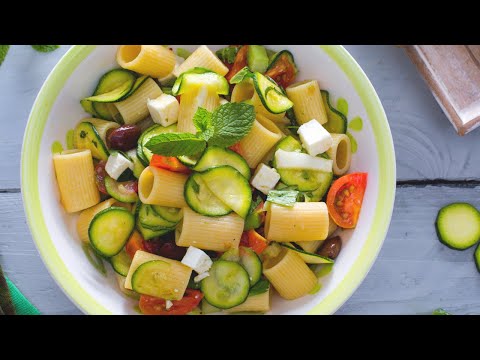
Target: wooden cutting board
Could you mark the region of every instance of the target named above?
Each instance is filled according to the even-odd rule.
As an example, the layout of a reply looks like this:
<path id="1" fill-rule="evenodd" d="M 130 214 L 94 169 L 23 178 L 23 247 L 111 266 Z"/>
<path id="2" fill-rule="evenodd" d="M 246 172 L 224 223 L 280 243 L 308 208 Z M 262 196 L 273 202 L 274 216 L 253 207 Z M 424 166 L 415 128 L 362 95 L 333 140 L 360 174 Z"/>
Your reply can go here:
<path id="1" fill-rule="evenodd" d="M 457 131 L 459 135 L 465 135 L 480 125 L 480 45 L 407 45 L 403 47 L 422 75 L 445 113 Z"/>

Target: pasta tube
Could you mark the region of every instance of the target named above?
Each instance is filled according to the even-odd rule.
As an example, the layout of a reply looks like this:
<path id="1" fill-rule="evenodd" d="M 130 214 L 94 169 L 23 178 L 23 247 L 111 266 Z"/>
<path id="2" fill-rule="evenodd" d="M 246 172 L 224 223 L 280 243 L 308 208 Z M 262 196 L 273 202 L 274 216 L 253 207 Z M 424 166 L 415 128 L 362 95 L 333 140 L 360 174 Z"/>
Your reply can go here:
<path id="1" fill-rule="evenodd" d="M 220 60 L 206 45 L 203 45 L 198 48 L 180 65 L 172 72 L 174 76 L 178 77 L 184 72 L 188 70 L 192 69 L 196 67 L 202 67 L 208 69 L 217 73 L 222 76 L 224 76 L 228 73 L 228 69 Z"/>
<path id="2" fill-rule="evenodd" d="M 183 193 L 186 180 L 189 176 L 150 166 L 144 169 L 140 176 L 138 184 L 138 192 L 141 202 L 145 204 L 159 205 L 163 206 L 180 208 L 186 206 Z"/>
<path id="3" fill-rule="evenodd" d="M 170 74 L 173 70 L 176 64 L 176 58 L 174 53 L 168 49 L 160 45 L 121 45 L 118 49 L 116 58 L 119 65 L 124 68 L 131 70 L 144 75 L 148 75 L 157 78 L 162 78 Z"/>
<path id="4" fill-rule="evenodd" d="M 316 80 L 306 80 L 308 81 L 299 82 L 290 86 L 286 90 L 287 96 L 294 104 L 293 109 L 298 123 L 303 124 L 312 120 L 312 119 L 316 119 L 320 124 L 324 124 L 328 121 L 326 112 L 322 98 L 319 85 Z"/>
<path id="5" fill-rule="evenodd" d="M 344 175 L 349 169 L 351 164 L 351 144 L 350 139 L 347 135 L 343 134 L 331 134 L 333 140 L 333 144 L 331 148 L 327 152 L 328 156 L 333 160 L 333 173 L 338 176 Z"/>

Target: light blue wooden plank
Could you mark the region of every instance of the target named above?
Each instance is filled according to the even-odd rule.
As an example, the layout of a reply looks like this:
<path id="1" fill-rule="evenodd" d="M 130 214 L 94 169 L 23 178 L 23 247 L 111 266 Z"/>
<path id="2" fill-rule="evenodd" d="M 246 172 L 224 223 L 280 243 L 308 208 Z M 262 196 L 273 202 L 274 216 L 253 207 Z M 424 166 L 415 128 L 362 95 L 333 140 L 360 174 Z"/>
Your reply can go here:
<path id="1" fill-rule="evenodd" d="M 396 204 L 390 229 L 378 259 L 365 280 L 349 301 L 339 310 L 337 314 L 415 314 L 428 313 L 438 307 L 443 307 L 457 314 L 480 313 L 480 275 L 477 271 L 473 259 L 473 248 L 462 252 L 448 249 L 437 241 L 433 225 L 438 209 L 449 202 L 470 201 L 480 209 L 480 200 L 478 196 L 480 188 L 457 188 L 428 186 L 424 188 L 409 187 L 397 189 Z M 25 221 L 21 204 L 21 194 L 0 194 L 0 261 L 5 271 L 33 303 L 43 312 L 48 314 L 69 313 L 78 313 L 77 309 L 65 296 L 47 272 L 35 248 Z"/>

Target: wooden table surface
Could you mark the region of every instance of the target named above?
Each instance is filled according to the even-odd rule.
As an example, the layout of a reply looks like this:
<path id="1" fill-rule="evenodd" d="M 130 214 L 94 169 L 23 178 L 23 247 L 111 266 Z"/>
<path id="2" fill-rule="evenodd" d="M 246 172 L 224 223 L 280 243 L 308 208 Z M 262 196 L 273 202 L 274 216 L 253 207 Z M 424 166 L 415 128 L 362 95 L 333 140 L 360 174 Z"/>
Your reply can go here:
<path id="1" fill-rule="evenodd" d="M 480 314 L 480 276 L 473 261 L 473 249 L 460 252 L 451 250 L 440 244 L 435 235 L 434 222 L 438 209 L 449 202 L 467 201 L 480 208 L 480 165 L 475 160 L 475 154 L 480 154 L 480 129 L 462 138 L 458 136 L 403 50 L 393 46 L 346 46 L 368 75 L 379 95 L 387 114 L 394 139 L 397 162 L 397 189 L 395 206 L 389 232 L 379 256 L 367 277 L 352 297 L 338 310 L 337 314 L 426 314 L 441 306 L 455 314 Z M 77 314 L 81 313 L 56 284 L 47 271 L 34 245 L 25 219 L 20 190 L 20 156 L 23 133 L 31 106 L 45 78 L 62 55 L 69 49 L 67 45 L 49 54 L 36 53 L 30 46 L 13 46 L 0 69 L 0 184 L 0 262 L 5 272 L 43 314 Z"/>

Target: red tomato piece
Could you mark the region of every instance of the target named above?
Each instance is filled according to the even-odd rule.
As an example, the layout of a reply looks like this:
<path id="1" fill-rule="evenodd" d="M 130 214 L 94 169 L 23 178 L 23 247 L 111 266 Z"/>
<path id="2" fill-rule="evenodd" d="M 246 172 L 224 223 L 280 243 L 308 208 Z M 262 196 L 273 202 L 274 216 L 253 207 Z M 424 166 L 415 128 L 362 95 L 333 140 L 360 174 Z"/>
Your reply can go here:
<path id="1" fill-rule="evenodd" d="M 176 300 L 172 301 L 173 304 L 167 311 L 166 306 L 166 300 L 163 299 L 145 295 L 141 295 L 139 302 L 139 307 L 143 314 L 148 315 L 185 315 L 191 311 L 198 306 L 203 297 L 203 293 L 200 290 L 186 289 L 186 292 L 181 300 Z"/>
<path id="2" fill-rule="evenodd" d="M 165 169 L 170 171 L 188 174 L 192 171 L 188 167 L 183 164 L 175 157 L 170 157 L 154 154 L 151 159 L 150 166 L 152 166 Z"/>

